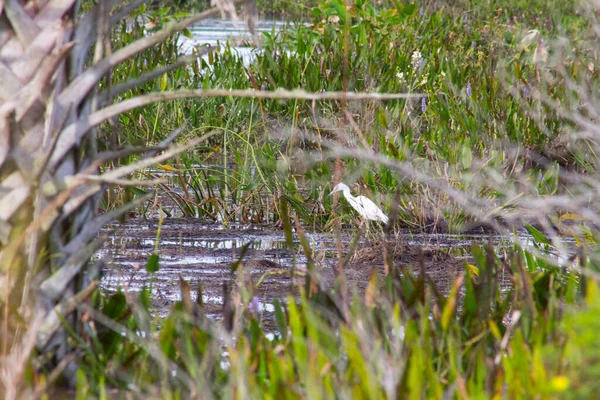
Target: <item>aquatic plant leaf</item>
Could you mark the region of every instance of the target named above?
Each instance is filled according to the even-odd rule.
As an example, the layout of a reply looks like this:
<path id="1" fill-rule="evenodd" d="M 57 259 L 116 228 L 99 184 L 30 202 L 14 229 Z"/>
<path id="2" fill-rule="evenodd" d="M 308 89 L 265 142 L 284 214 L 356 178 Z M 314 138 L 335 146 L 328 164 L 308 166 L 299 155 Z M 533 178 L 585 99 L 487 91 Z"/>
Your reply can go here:
<path id="1" fill-rule="evenodd" d="M 452 320 L 455 315 L 456 306 L 458 301 L 457 297 L 460 289 L 462 285 L 464 278 L 464 273 L 457 277 L 448 296 L 447 301 L 442 313 L 442 318 L 441 322 L 443 331 L 447 332 L 451 324 Z"/>
<path id="2" fill-rule="evenodd" d="M 527 230 L 533 237 L 538 243 L 547 244 L 551 244 L 550 240 L 541 232 L 530 224 L 525 224 L 525 227 Z"/>
<path id="3" fill-rule="evenodd" d="M 308 356 L 308 351 L 304 333 L 305 323 L 305 319 L 296 304 L 296 300 L 290 296 L 288 299 L 288 307 L 289 319 L 292 337 L 292 345 L 294 352 L 294 357 L 298 364 L 298 367 L 301 373 L 306 373 L 306 363 Z"/>
<path id="4" fill-rule="evenodd" d="M 190 17 L 192 14 L 188 12 L 182 11 L 178 11 L 173 14 L 173 18 L 178 19 Z M 185 28 L 184 31 L 187 30 L 189 33 L 189 29 Z"/>
<path id="5" fill-rule="evenodd" d="M 571 270 L 568 275 L 567 282 L 567 287 L 565 293 L 565 302 L 568 304 L 576 304 L 579 296 L 579 280 L 576 272 Z"/>
<path id="6" fill-rule="evenodd" d="M 154 273 L 158 271 L 159 269 L 159 254 L 157 253 L 153 253 L 148 259 L 146 266 L 146 270 L 150 273 Z"/>
<path id="7" fill-rule="evenodd" d="M 116 293 L 111 296 L 106 304 L 103 309 L 104 314 L 114 320 L 119 320 L 128 310 L 125 294 L 119 289 Z"/>
<path id="8" fill-rule="evenodd" d="M 172 316 L 165 321 L 160 332 L 159 341 L 162 353 L 167 357 L 171 359 L 175 358 L 177 351 L 176 345 L 178 336 L 176 323 L 175 318 Z"/>
<path id="9" fill-rule="evenodd" d="M 474 242 L 471 248 L 471 253 L 475 261 L 479 271 L 481 271 L 485 266 L 486 259 L 485 256 L 484 251 L 480 245 Z"/>
<path id="10" fill-rule="evenodd" d="M 148 194 L 149 193 L 145 191 L 134 186 L 130 186 L 125 190 L 127 190 L 134 194 L 134 195 L 143 196 Z"/>
<path id="11" fill-rule="evenodd" d="M 139 299 L 139 303 L 141 306 L 143 310 L 148 311 L 150 310 L 151 304 L 151 293 L 150 289 L 146 286 L 144 285 L 141 289 L 138 297 Z"/>
<path id="12" fill-rule="evenodd" d="M 587 285 L 585 296 L 586 303 L 591 307 L 597 307 L 600 302 L 600 290 L 595 280 L 589 279 Z"/>
<path id="13" fill-rule="evenodd" d="M 406 5 L 398 4 L 398 10 L 402 15 L 406 16 L 410 16 L 416 12 L 417 8 L 418 7 L 414 4 L 408 4 Z"/>
<path id="14" fill-rule="evenodd" d="M 463 303 L 462 316 L 462 320 L 467 323 L 467 329 L 469 325 L 471 320 L 476 317 L 477 309 L 477 300 L 475 292 L 475 288 L 472 274 L 471 269 L 467 266 L 465 266 L 465 294 Z"/>
<path id="15" fill-rule="evenodd" d="M 286 340 L 288 335 L 288 327 L 283 307 L 280 299 L 276 297 L 273 301 L 276 325 L 280 335 L 283 340 Z"/>
<path id="16" fill-rule="evenodd" d="M 377 112 L 377 119 L 380 127 L 384 128 L 388 128 L 389 122 L 387 112 L 383 107 L 378 107 Z"/>
<path id="17" fill-rule="evenodd" d="M 168 76 L 169 75 L 165 74 L 161 77 L 160 81 L 159 90 L 162 92 L 166 90 L 168 83 Z"/>
<path id="18" fill-rule="evenodd" d="M 78 369 L 76 373 L 76 393 L 75 400 L 87 400 L 90 396 L 89 392 L 90 388 L 86 375 L 83 369 Z"/>

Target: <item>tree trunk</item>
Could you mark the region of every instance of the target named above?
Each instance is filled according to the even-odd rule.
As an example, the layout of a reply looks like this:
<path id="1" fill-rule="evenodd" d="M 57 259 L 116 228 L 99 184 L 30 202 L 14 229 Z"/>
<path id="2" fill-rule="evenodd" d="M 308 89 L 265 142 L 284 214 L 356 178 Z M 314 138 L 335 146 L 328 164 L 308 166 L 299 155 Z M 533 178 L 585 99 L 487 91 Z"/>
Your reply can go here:
<path id="1" fill-rule="evenodd" d="M 94 290 L 101 263 L 90 264 L 90 257 L 102 242 L 94 240 L 101 217 L 97 216 L 100 187 L 98 183 L 69 184 L 69 179 L 85 171 L 91 175 L 97 172 L 95 139 L 92 133 L 77 141 L 57 158 L 55 152 L 68 127 L 94 111 L 93 90 L 68 99 L 65 95 L 72 89 L 72 83 L 83 73 L 86 56 L 100 24 L 74 25 L 75 1 L 20 2 L 16 0 L 9 0 L 0 5 L 0 266 L 0 302 L 2 306 L 1 353 L 5 356 L 35 320 L 36 344 L 39 351 L 47 355 L 51 365 L 64 358 L 69 352 L 66 334 L 59 316 L 63 314 L 74 328 L 76 299 L 81 301 Z M 83 19 L 90 21 L 109 15 L 100 6 Z M 100 36 L 95 54 L 101 56 L 105 37 Z"/>
<path id="2" fill-rule="evenodd" d="M 169 26 L 155 34 L 139 40 L 113 53 L 107 46 L 109 33 L 113 24 L 129 14 L 144 1 L 137 1 L 112 10 L 117 2 L 102 1 L 85 16 L 75 19 L 78 4 L 73 0 L 44 0 L 38 1 L 0 0 L 0 316 L 0 355 L 5 357 L 17 347 L 30 349 L 35 345 L 51 366 L 64 359 L 70 351 L 61 315 L 77 331 L 77 304 L 86 300 L 97 285 L 102 262 L 90 263 L 91 257 L 101 244 L 97 236 L 101 227 L 121 213 L 135 207 L 134 203 L 104 215 L 98 215 L 98 202 L 103 183 L 118 181 L 136 169 L 131 165 L 98 175 L 101 162 L 123 156 L 127 149 L 98 155 L 93 128 L 119 111 L 103 112 L 110 104 L 111 93 L 104 92 L 97 95 L 98 83 L 117 64 L 164 39 L 194 22 L 218 12 L 214 9 Z M 199 139 L 191 143 L 138 163 L 142 167 L 167 158 L 198 143 Z M 177 132 L 150 152 L 166 151 L 168 143 L 177 136 Z M 157 76 L 150 73 L 135 80 L 140 84 Z M 125 111 L 140 105 L 131 103 Z M 93 60 L 88 57 L 94 45 Z"/>

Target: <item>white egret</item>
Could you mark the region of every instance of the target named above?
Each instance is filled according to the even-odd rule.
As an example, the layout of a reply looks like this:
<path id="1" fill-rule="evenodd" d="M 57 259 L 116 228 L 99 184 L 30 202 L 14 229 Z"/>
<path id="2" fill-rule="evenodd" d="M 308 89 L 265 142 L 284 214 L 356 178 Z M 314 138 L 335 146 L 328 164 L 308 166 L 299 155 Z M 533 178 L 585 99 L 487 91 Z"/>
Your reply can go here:
<path id="1" fill-rule="evenodd" d="M 384 224 L 388 224 L 388 218 L 380 208 L 372 201 L 368 198 L 362 195 L 355 197 L 351 194 L 350 189 L 345 183 L 338 183 L 333 189 L 332 194 L 339 191 L 342 191 L 345 198 L 356 211 L 365 219 L 383 222 Z"/>

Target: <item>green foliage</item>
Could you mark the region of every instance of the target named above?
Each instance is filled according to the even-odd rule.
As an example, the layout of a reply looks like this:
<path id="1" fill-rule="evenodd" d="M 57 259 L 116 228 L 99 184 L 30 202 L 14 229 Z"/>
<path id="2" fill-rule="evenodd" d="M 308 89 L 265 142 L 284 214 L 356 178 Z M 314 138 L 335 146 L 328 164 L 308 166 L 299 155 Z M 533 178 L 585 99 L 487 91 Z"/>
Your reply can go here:
<path id="1" fill-rule="evenodd" d="M 211 88 L 253 89 L 301 88 L 310 92 L 337 90 L 423 93 L 423 99 L 348 104 L 358 132 L 345 134 L 345 139 L 398 163 L 410 160 L 425 171 L 445 179 L 461 191 L 478 190 L 480 196 L 504 202 L 503 192 L 472 186 L 472 176 L 479 173 L 482 164 L 492 169 L 507 171 L 507 189 L 519 190 L 509 172 L 523 169 L 530 185 L 542 196 L 560 193 L 559 174 L 563 168 L 590 169 L 589 155 L 577 148 L 556 148 L 568 124 L 546 107 L 543 118 L 527 110 L 534 105 L 530 93 L 540 86 L 538 69 L 532 59 L 536 46 L 523 46 L 519 40 L 527 29 L 537 29 L 547 35 L 557 34 L 560 20 L 566 35 L 575 32 L 572 26 L 583 28 L 587 22 L 573 12 L 573 4 L 537 4 L 533 9 L 519 1 L 474 6 L 461 1 L 454 7 L 423 7 L 391 0 L 380 6 L 361 0 L 347 8 L 344 1 L 332 0 L 317 3 L 311 10 L 312 25 L 293 25 L 281 31 L 265 32 L 261 50 L 256 52 L 256 61 L 247 68 L 227 43 L 219 45 L 219 50 L 189 67 L 181 67 L 120 97 L 124 98 L 152 90 Z M 221 98 L 200 98 L 151 105 L 120 116 L 119 143 L 154 144 L 185 123 L 190 135 L 199 135 L 215 128 L 221 132 L 210 139 L 206 148 L 186 156 L 184 164 L 174 165 L 179 175 L 165 191 L 183 215 L 207 216 L 227 222 L 280 218 L 276 200 L 273 204 L 274 215 L 264 213 L 265 199 L 277 193 L 287 198 L 306 224 L 323 227 L 328 221 L 329 198 L 323 196 L 334 168 L 332 159 L 305 158 L 304 153 L 324 150 L 337 133 L 322 123 L 339 119 L 340 103 L 292 101 Z M 400 177 L 388 167 L 344 156 L 345 175 L 354 177 L 373 194 L 403 192 L 398 220 L 408 227 L 426 226 L 434 209 L 443 209 L 440 213 L 451 229 L 459 229 L 470 217 L 448 200 L 420 184 Z M 177 56 L 177 37 L 142 53 L 114 72 L 111 85 L 154 68 L 174 62 Z M 543 167 L 512 158 L 495 146 L 506 142 L 547 156 L 550 164 Z M 134 25 L 133 30 L 119 29 L 114 40 L 116 49 L 142 33 L 142 26 Z M 546 90 L 560 101 L 567 96 L 559 80 Z M 583 52 L 568 59 L 575 71 L 588 64 Z M 159 25 L 169 15 L 159 9 L 153 17 Z M 195 168 L 207 164 L 222 164 L 223 170 Z M 118 203 L 104 202 L 107 209 Z M 233 212 L 243 206 L 248 212 Z M 183 196 L 175 188 L 184 189 Z"/>
<path id="2" fill-rule="evenodd" d="M 78 395 L 100 395 L 106 385 L 140 394 L 211 393 L 217 397 L 231 397 L 235 392 L 258 398 L 323 398 L 344 397 L 365 398 L 438 398 L 445 394 L 454 398 L 503 396 L 516 397 L 548 396 L 563 393 L 573 385 L 579 395 L 592 392 L 597 374 L 588 368 L 583 376 L 564 365 L 592 363 L 598 342 L 594 324 L 599 296 L 595 284 L 588 287 L 586 301 L 581 292 L 571 304 L 590 305 L 589 311 L 572 312 L 563 320 L 563 299 L 572 274 L 567 270 L 552 267 L 516 248 L 502 263 L 490 247 L 473 249 L 478 275 L 473 274 L 473 266 L 466 266 L 447 295 L 442 295 L 427 276 L 399 269 L 383 279 L 379 295 L 368 301 L 354 294 L 347 312 L 341 311 L 339 294 L 300 291 L 300 297 L 276 301 L 274 316 L 262 313 L 252 306 L 252 287 L 239 287 L 243 302 L 234 306 L 234 320 L 231 333 L 204 315 L 201 304 L 193 302 L 186 283 L 182 281 L 182 300 L 175 304 L 167 318 L 152 321 L 143 290 L 139 302 L 129 302 L 120 291 L 108 298 L 98 297 L 97 309 L 121 325 L 124 334 L 97 325 L 91 327 L 87 337 L 75 338 L 87 355 L 85 367 L 77 375 Z M 501 267 L 514 282 L 510 290 L 504 292 L 495 277 Z M 235 272 L 239 285 L 243 280 L 239 267 Z M 267 322 L 275 318 L 275 327 Z"/>

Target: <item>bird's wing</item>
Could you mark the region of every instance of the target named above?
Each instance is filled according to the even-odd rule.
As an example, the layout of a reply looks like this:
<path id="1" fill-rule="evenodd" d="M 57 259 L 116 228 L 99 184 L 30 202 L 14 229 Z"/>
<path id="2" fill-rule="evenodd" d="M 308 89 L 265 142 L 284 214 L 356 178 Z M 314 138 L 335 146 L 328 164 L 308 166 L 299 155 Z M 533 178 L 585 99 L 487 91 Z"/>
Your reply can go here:
<path id="1" fill-rule="evenodd" d="M 356 210 L 365 218 L 373 220 L 379 220 L 387 224 L 388 218 L 382 210 L 372 201 L 368 198 L 364 196 L 358 196 L 355 198 L 360 207 L 361 208 Z"/>

